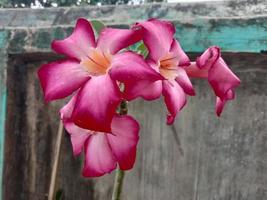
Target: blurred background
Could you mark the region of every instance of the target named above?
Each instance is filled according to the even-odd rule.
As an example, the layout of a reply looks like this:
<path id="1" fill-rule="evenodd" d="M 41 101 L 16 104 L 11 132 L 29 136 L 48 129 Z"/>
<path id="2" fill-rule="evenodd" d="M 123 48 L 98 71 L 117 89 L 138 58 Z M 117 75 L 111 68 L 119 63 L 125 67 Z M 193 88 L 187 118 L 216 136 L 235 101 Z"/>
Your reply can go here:
<path id="1" fill-rule="evenodd" d="M 7 8 L 13 8 L 11 7 L 20 8 L 44 8 L 48 7 L 77 6 L 95 5 L 99 6 L 104 5 L 118 5 L 123 4 L 132 5 L 149 3 L 158 2 L 169 2 L 167 3 L 176 2 L 202 2 L 206 0 L 91 0 L 40 0 L 1 0 L 0 3 L 0 7 Z M 217 0 L 208 0 L 211 2 Z"/>
<path id="2" fill-rule="evenodd" d="M 241 85 L 236 92 L 236 99 L 228 103 L 221 117 L 217 118 L 214 111 L 215 103 L 215 96 L 207 82 L 203 80 L 193 80 L 197 96 L 188 99 L 187 105 L 171 127 L 165 124 L 166 111 L 162 99 L 151 102 L 145 102 L 140 99 L 130 103 L 129 113 L 140 121 L 141 129 L 135 168 L 126 173 L 122 200 L 267 200 L 267 60 L 267 0 L 206 0 L 170 0 L 166 1 L 156 0 L 15 0 L 0 0 L 0 174 L 0 200 L 46 200 L 48 191 L 59 119 L 58 110 L 67 100 L 63 100 L 45 104 L 36 73 L 40 65 L 61 57 L 51 51 L 50 44 L 53 39 L 62 39 L 70 34 L 77 18 L 84 17 L 90 20 L 99 20 L 112 27 L 128 28 L 133 23 L 154 17 L 172 21 L 176 28 L 176 37 L 193 61 L 209 46 L 217 45 L 222 48 L 223 56 L 229 66 L 241 79 Z M 68 133 L 64 133 L 60 155 L 59 169 L 56 181 L 57 200 L 111 200 L 114 172 L 103 177 L 92 179 L 86 179 L 81 176 L 81 172 L 83 156 L 73 157 Z"/>

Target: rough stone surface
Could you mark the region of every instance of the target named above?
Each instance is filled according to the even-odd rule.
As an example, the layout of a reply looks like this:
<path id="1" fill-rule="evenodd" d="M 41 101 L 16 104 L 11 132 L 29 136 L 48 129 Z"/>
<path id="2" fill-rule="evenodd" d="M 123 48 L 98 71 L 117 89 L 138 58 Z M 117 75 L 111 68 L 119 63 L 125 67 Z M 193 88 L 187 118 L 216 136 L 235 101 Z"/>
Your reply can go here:
<path id="1" fill-rule="evenodd" d="M 129 24 L 134 23 L 139 20 L 144 20 L 156 17 L 171 20 L 178 20 L 182 22 L 190 22 L 193 20 L 203 18 L 237 18 L 262 16 L 267 14 L 267 2 L 264 0 L 233 0 L 229 1 L 207 2 L 194 3 L 190 2 L 186 3 L 159 3 L 131 6 L 122 5 L 118 6 L 107 6 L 95 7 L 91 6 L 81 7 L 57 8 L 28 10 L 30 9 L 0 9 L 0 27 L 48 27 L 60 25 L 73 25 L 78 17 L 85 17 L 89 19 L 99 19 L 108 24 Z"/>
<path id="2" fill-rule="evenodd" d="M 254 52 L 267 51 L 267 2 L 264 0 L 242 0 L 234 1 L 203 2 L 201 3 L 151 4 L 132 6 L 112 6 L 94 7 L 90 6 L 86 7 L 55 8 L 31 10 L 27 9 L 0 9 L 0 29 L 9 31 L 10 37 L 10 41 L 8 50 L 11 54 L 23 52 L 50 52 L 50 42 L 54 39 L 60 39 L 69 35 L 74 25 L 77 18 L 81 17 L 100 20 L 109 26 L 126 27 L 138 21 L 154 17 L 170 20 L 174 23 L 177 31 L 176 36 L 180 41 L 183 48 L 188 52 L 200 52 L 205 50 L 208 46 L 217 45 L 221 47 L 223 51 Z"/>

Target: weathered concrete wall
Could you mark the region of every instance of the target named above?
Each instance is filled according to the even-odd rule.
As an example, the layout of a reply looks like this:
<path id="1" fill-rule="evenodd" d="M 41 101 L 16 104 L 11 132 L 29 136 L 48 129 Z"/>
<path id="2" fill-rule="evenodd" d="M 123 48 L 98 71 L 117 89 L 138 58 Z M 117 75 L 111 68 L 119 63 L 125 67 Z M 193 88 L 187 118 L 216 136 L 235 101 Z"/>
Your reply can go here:
<path id="1" fill-rule="evenodd" d="M 22 9 L 0 9 L 0 28 L 12 31 L 11 37 L 15 40 L 20 39 L 18 46 L 16 41 L 14 47 L 9 48 L 12 53 L 20 52 L 24 50 L 28 52 L 36 52 L 38 49 L 43 52 L 49 50 L 49 42 L 55 38 L 61 38 L 69 32 L 75 23 L 76 19 L 80 17 L 84 17 L 90 19 L 99 19 L 109 25 L 118 26 L 127 26 L 138 21 L 154 17 L 164 18 L 174 22 L 177 30 L 176 37 L 181 40 L 181 44 L 186 51 L 197 52 L 203 51 L 206 47 L 214 44 L 219 45 L 224 51 L 253 52 L 258 52 L 267 50 L 266 32 L 267 28 L 266 22 L 267 20 L 267 1 L 263 0 L 234 0 L 232 1 L 227 1 L 195 3 L 159 4 L 152 4 L 132 6 L 114 6 L 92 7 L 76 8 L 78 7 L 64 8 L 38 9 L 34 10 Z"/>
<path id="2" fill-rule="evenodd" d="M 257 16 L 265 16 L 267 12 L 266 8 L 267 4 L 266 0 L 233 0 L 231 1 L 225 1 L 193 3 L 189 1 L 186 3 L 159 3 L 142 5 L 128 6 L 119 5 L 121 6 L 81 7 L 55 8 L 45 9 L 36 9 L 32 10 L 26 9 L 0 9 L 0 27 L 48 27 L 62 25 L 73 25 L 78 17 L 82 16 L 91 19 L 98 19 L 109 24 L 129 24 L 134 23 L 139 20 L 144 20 L 156 17 L 171 20 L 178 20 L 181 22 L 186 22 L 190 23 L 196 19 L 207 18 L 242 18 L 246 17 L 251 18 Z"/>
<path id="3" fill-rule="evenodd" d="M 210 45 L 216 44 L 223 47 L 225 58 L 233 70 L 241 79 L 242 83 L 237 92 L 237 99 L 228 105 L 220 119 L 216 118 L 214 111 L 214 97 L 207 83 L 200 81 L 194 81 L 198 97 L 189 98 L 188 106 L 183 111 L 173 126 L 165 126 L 165 109 L 161 100 L 153 102 L 136 101 L 130 105 L 130 111 L 141 123 L 142 131 L 135 168 L 126 175 L 123 199 L 130 200 L 159 200 L 163 199 L 174 200 L 262 200 L 267 199 L 267 97 L 266 89 L 267 83 L 267 55 L 261 52 L 267 51 L 267 2 L 263 0 L 207 3 L 155 4 L 135 6 L 68 8 L 60 8 L 40 10 L 0 10 L 0 83 L 0 152 L 3 156 L 3 140 L 5 132 L 4 187 L 3 196 L 5 200 L 28 200 L 45 199 L 48 188 L 53 150 L 58 121 L 57 110 L 65 102 L 61 101 L 44 104 L 40 87 L 36 75 L 36 71 L 40 64 L 57 58 L 49 48 L 52 39 L 63 38 L 69 34 L 77 17 L 96 18 L 105 21 L 108 25 L 125 27 L 136 21 L 153 17 L 159 17 L 171 20 L 175 23 L 178 37 L 186 51 L 200 52 Z M 63 189 L 66 200 L 82 200 L 86 199 L 103 200 L 110 199 L 114 174 L 96 179 L 83 179 L 80 174 L 81 159 L 73 158 L 68 135 L 64 135 L 60 168 L 57 180 L 57 189 Z M 190 54 L 192 58 L 196 58 L 197 54 Z M 3 163 L 3 158 L 0 162 L 0 170 Z"/>

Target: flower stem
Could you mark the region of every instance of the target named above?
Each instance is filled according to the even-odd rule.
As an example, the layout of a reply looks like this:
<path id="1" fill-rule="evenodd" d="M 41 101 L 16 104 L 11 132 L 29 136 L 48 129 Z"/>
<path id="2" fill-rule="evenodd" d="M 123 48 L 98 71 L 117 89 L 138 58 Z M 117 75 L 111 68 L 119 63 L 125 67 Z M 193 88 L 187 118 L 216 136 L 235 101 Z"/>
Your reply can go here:
<path id="1" fill-rule="evenodd" d="M 121 105 L 120 103 L 120 107 L 119 114 L 122 115 L 126 115 L 128 111 L 127 105 L 127 101 L 126 100 L 122 100 Z"/>
<path id="2" fill-rule="evenodd" d="M 123 181 L 125 173 L 125 172 L 118 167 L 116 170 L 116 174 L 114 182 L 112 197 L 112 200 L 120 200 L 121 194 L 122 193 Z M 127 106 L 127 101 L 125 100 L 123 100 L 120 105 L 119 115 L 126 115 L 128 111 Z"/>
<path id="3" fill-rule="evenodd" d="M 125 174 L 123 170 L 122 170 L 118 167 L 116 170 L 116 175 L 114 183 L 113 193 L 112 196 L 112 200 L 120 200 L 122 189 L 124 176 Z"/>
<path id="4" fill-rule="evenodd" d="M 51 176 L 50 183 L 49 187 L 48 200 L 53 200 L 55 195 L 54 196 L 55 190 L 55 185 L 57 174 L 59 161 L 61 145 L 62 141 L 63 131 L 63 124 L 60 119 L 58 130 L 57 137 L 57 138 L 55 146 L 54 159 L 53 163 Z"/>

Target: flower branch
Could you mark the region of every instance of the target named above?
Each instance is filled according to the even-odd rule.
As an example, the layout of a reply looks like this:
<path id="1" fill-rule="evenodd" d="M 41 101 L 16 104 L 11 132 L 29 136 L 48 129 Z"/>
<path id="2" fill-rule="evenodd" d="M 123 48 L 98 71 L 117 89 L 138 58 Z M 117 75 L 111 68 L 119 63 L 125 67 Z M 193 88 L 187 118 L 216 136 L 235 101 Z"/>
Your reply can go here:
<path id="1" fill-rule="evenodd" d="M 177 115 L 186 105 L 188 96 L 195 96 L 194 86 L 191 82 L 191 78 L 199 78 L 207 80 L 216 96 L 215 110 L 219 117 L 227 101 L 235 99 L 235 88 L 239 86 L 240 80 L 228 67 L 221 55 L 220 48 L 215 46 L 209 48 L 200 56 L 195 61 L 191 61 L 182 48 L 179 41 L 175 39 L 175 26 L 170 22 L 157 19 L 151 19 L 137 23 L 129 29 L 106 28 L 102 23 L 90 22 L 80 17 L 77 22 L 73 32 L 69 37 L 63 40 L 56 40 L 52 42 L 52 48 L 56 53 L 66 55 L 65 59 L 46 64 L 39 69 L 38 74 L 46 101 L 50 101 L 63 98 L 72 95 L 71 100 L 59 111 L 65 128 L 70 135 L 74 156 L 84 151 L 84 164 L 82 173 L 84 177 L 98 177 L 111 172 L 117 168 L 117 173 L 113 199 L 119 199 L 123 181 L 123 171 L 132 169 L 134 165 L 136 156 L 136 149 L 139 138 L 139 124 L 134 118 L 127 114 L 127 102 L 139 98 L 149 101 L 157 99 L 163 95 L 167 112 L 166 121 L 168 125 L 173 124 Z M 119 87 L 118 82 L 122 83 L 124 87 L 122 92 Z M 120 104 L 120 113 L 115 112 Z M 94 31 L 92 25 L 93 23 L 97 27 Z M 94 32 L 99 33 L 96 40 Z"/>

